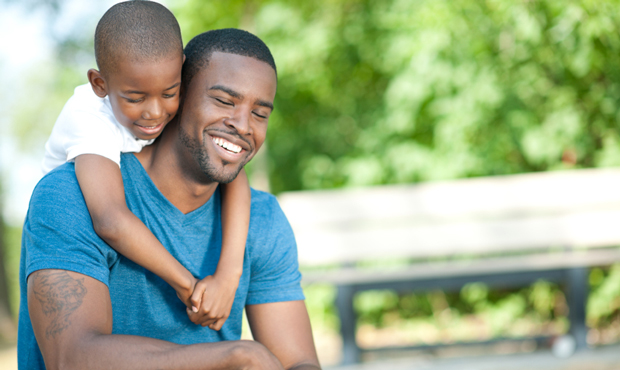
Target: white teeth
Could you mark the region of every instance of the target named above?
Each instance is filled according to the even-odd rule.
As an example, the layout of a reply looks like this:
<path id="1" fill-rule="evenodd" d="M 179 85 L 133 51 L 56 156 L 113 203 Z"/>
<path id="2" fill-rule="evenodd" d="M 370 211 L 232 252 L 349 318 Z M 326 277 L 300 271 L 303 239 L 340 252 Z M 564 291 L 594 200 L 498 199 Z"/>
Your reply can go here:
<path id="1" fill-rule="evenodd" d="M 218 137 L 212 137 L 213 142 L 222 147 L 230 151 L 235 153 L 239 153 L 240 152 L 242 148 L 241 147 L 223 139 Z"/>

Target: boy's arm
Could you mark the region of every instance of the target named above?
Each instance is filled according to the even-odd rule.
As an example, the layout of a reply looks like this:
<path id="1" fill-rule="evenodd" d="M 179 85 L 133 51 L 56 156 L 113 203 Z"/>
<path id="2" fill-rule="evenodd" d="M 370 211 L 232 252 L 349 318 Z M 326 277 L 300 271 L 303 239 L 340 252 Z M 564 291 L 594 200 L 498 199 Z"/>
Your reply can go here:
<path id="1" fill-rule="evenodd" d="M 222 244 L 220 258 L 216 271 L 213 276 L 208 276 L 197 283 L 191 299 L 192 305 L 199 308 L 199 312 L 202 316 L 201 324 L 215 330 L 220 330 L 229 315 L 242 271 L 245 248 L 249 225 L 251 200 L 251 193 L 246 173 L 243 168 L 234 181 L 221 187 L 222 200 Z"/>
<path id="2" fill-rule="evenodd" d="M 69 271 L 48 269 L 36 271 L 28 277 L 27 292 L 27 300 L 29 312 L 36 339 L 44 359 L 46 368 L 50 370 L 65 369 L 69 370 L 78 369 L 130 369 L 134 370 L 147 369 L 254 369 L 263 370 L 282 369 L 282 364 L 263 346 L 253 341 L 228 341 L 216 343 L 203 343 L 186 346 L 151 338 L 128 335 L 112 335 L 112 309 L 108 287 L 100 281 L 85 275 Z M 145 311 L 156 307 L 144 307 Z"/>
<path id="3" fill-rule="evenodd" d="M 187 269 L 180 264 L 164 247 L 152 233 L 128 208 L 125 201 L 124 188 L 120 169 L 116 163 L 111 160 L 101 156 L 92 154 L 84 154 L 75 158 L 75 172 L 97 234 L 119 253 L 159 276 L 175 289 L 179 297 L 186 305 L 190 304 L 190 298 L 196 280 Z"/>

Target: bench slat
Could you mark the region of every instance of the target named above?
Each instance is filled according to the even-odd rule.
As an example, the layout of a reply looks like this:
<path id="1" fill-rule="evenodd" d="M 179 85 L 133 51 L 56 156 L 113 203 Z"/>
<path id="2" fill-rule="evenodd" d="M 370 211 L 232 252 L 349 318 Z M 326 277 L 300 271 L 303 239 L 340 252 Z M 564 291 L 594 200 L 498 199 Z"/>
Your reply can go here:
<path id="1" fill-rule="evenodd" d="M 379 283 L 409 281 L 419 281 L 442 278 L 505 274 L 516 272 L 527 272 L 544 271 L 582 267 L 607 266 L 612 262 L 620 260 L 620 248 L 604 248 L 551 254 L 547 253 L 534 255 L 479 259 L 464 261 L 454 261 L 417 264 L 404 268 L 388 270 L 345 268 L 334 271 L 327 271 L 308 273 L 303 274 L 303 283 L 308 284 L 320 282 L 341 285 L 360 285 L 372 283 Z"/>
<path id="2" fill-rule="evenodd" d="M 498 253 L 520 250 L 533 250 L 555 247 L 594 247 L 620 245 L 620 169 L 594 169 L 505 176 L 403 186 L 386 186 L 365 189 L 286 193 L 280 196 L 280 202 L 295 232 L 301 265 L 310 265 L 352 262 L 382 258 L 422 258 L 448 255 Z"/>

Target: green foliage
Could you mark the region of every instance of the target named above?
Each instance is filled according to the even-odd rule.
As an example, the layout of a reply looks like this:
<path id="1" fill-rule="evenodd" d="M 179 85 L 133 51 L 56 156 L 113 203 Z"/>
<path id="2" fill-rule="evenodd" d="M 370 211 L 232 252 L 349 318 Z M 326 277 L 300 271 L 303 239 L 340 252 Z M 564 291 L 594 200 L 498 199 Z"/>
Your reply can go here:
<path id="1" fill-rule="evenodd" d="M 5 268 L 7 276 L 7 283 L 9 291 L 9 299 L 11 306 L 11 310 L 16 320 L 19 309 L 19 293 L 19 268 L 21 241 L 21 227 L 15 227 L 5 226 L 5 233 L 4 238 L 5 248 L 4 252 L 5 264 Z"/>
<path id="2" fill-rule="evenodd" d="M 279 71 L 278 97 L 268 136 L 273 191 L 396 183 L 580 167 L 620 165 L 620 143 L 616 103 L 620 95 L 620 20 L 616 1 L 568 1 L 550 0 L 528 1 L 437 0 L 417 1 L 389 0 L 378 2 L 358 0 L 290 1 L 233 1 L 228 3 L 187 0 L 174 7 L 186 39 L 211 28 L 236 26 L 252 30 L 265 40 L 274 53 Z"/>
<path id="3" fill-rule="evenodd" d="M 336 296 L 336 288 L 327 284 L 315 284 L 303 288 L 306 299 L 306 305 L 309 314 L 313 321 L 313 323 L 325 329 L 336 331 L 339 325 L 334 305 L 334 301 Z"/>
<path id="4" fill-rule="evenodd" d="M 427 342 L 465 340 L 480 340 L 510 336 L 555 335 L 564 333 L 568 328 L 566 303 L 563 294 L 557 285 L 541 280 L 528 287 L 516 290 L 490 290 L 487 285 L 480 283 L 471 283 L 466 285 L 458 292 L 433 291 L 401 294 L 388 290 L 363 291 L 355 297 L 354 306 L 358 316 L 358 327 L 364 327 L 364 332 L 369 333 L 369 326 L 381 330 L 385 329 L 395 333 L 400 329 L 406 331 L 413 343 L 425 342 L 430 338 L 436 338 Z M 411 331 L 420 331 L 425 333 L 418 336 Z"/>
<path id="5" fill-rule="evenodd" d="M 588 324 L 592 327 L 600 327 L 610 323 L 614 317 L 617 317 L 620 310 L 620 264 L 615 264 L 607 271 L 600 269 L 594 269 L 590 275 L 591 289 L 592 289 L 587 306 L 587 318 Z"/>

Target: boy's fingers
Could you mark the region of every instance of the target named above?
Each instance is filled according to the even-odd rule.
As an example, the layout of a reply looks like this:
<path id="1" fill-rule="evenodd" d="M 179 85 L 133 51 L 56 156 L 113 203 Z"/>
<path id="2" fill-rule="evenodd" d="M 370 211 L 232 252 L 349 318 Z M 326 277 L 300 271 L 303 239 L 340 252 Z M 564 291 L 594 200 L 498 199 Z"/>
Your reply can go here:
<path id="1" fill-rule="evenodd" d="M 190 298 L 190 300 L 192 304 L 192 311 L 195 306 L 196 310 L 193 311 L 197 313 L 197 308 L 201 306 L 202 301 L 202 297 L 206 289 L 204 285 L 199 282 L 196 286 Z"/>
<path id="2" fill-rule="evenodd" d="M 225 317 L 224 319 L 220 319 L 214 322 L 213 324 L 209 325 L 209 329 L 210 328 L 213 330 L 219 331 L 222 327 L 226 320 Z"/>
<path id="3" fill-rule="evenodd" d="M 205 321 L 201 324 L 204 327 L 212 325 L 214 321 L 213 319 L 209 319 Z"/>

